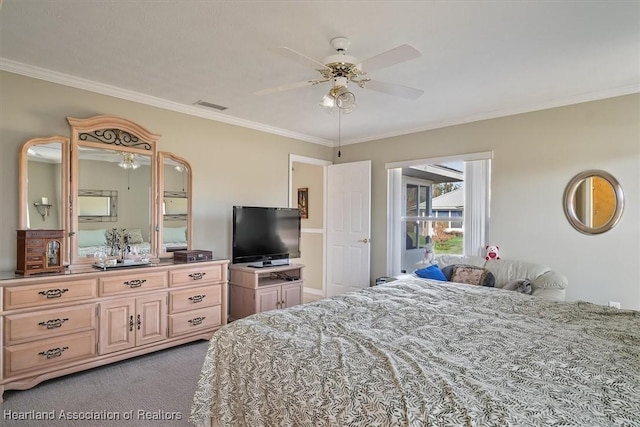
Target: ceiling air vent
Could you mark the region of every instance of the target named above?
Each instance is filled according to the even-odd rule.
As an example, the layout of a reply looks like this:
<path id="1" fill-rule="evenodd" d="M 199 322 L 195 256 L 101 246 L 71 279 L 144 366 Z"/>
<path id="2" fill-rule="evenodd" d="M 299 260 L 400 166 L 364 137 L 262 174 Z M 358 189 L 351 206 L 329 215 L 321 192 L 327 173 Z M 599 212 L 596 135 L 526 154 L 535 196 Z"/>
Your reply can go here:
<path id="1" fill-rule="evenodd" d="M 196 101 L 193 105 L 197 105 L 222 111 L 226 110 L 228 108 L 227 107 L 215 104 L 201 100 Z"/>

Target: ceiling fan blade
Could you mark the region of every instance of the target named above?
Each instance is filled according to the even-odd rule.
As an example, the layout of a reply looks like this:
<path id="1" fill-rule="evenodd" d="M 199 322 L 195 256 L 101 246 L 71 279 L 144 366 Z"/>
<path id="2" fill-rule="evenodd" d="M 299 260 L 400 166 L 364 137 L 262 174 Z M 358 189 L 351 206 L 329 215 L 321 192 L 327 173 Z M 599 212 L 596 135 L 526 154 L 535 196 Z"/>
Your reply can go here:
<path id="1" fill-rule="evenodd" d="M 374 71 L 419 57 L 421 56 L 421 53 L 413 47 L 405 44 L 381 53 L 368 59 L 362 61 L 359 65 L 363 71 L 368 73 Z"/>
<path id="2" fill-rule="evenodd" d="M 369 80 L 366 84 L 365 88 L 373 90 L 391 95 L 402 97 L 408 99 L 414 100 L 418 98 L 423 95 L 424 91 L 423 90 L 405 86 L 391 83 L 382 82 L 374 80 Z"/>
<path id="3" fill-rule="evenodd" d="M 271 88 L 261 90 L 254 92 L 254 95 L 264 95 L 279 92 L 295 89 L 315 84 L 313 80 L 306 80 L 298 82 L 287 84 Z"/>
<path id="4" fill-rule="evenodd" d="M 311 67 L 318 70 L 327 68 L 325 64 L 322 63 L 304 55 L 294 50 L 287 47 L 279 47 L 272 49 L 275 51 L 284 56 L 304 65 Z"/>

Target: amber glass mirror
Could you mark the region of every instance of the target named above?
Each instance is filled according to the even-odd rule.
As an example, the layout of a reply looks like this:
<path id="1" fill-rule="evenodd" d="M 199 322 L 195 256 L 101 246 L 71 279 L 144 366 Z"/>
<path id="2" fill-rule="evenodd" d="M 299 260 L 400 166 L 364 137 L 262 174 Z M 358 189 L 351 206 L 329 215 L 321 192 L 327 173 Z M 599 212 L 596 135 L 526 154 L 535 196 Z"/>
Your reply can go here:
<path id="1" fill-rule="evenodd" d="M 93 263 L 103 250 L 110 256 L 124 256 L 113 251 L 133 250 L 146 254 L 151 258 L 157 257 L 156 242 L 156 222 L 157 212 L 155 196 L 157 192 L 155 163 L 156 159 L 156 141 L 159 136 L 150 133 L 133 122 L 113 116 L 99 116 L 89 119 L 68 119 L 72 129 L 71 184 L 72 205 L 71 216 L 71 264 Z M 123 231 L 127 232 L 127 245 L 120 244 L 118 248 L 112 243 L 114 234 L 122 236 Z"/>
<path id="2" fill-rule="evenodd" d="M 564 210 L 568 220 L 575 229 L 585 234 L 599 234 L 607 231 L 614 227 L 621 217 L 624 205 L 624 197 L 621 185 L 611 174 L 600 170 L 588 170 L 577 175 L 569 182 L 564 194 Z"/>
<path id="3" fill-rule="evenodd" d="M 186 160 L 167 152 L 159 152 L 158 156 L 159 162 L 159 170 L 160 192 L 162 199 L 161 223 L 159 241 L 159 252 L 161 256 L 169 257 L 177 250 L 191 249 L 191 223 L 192 219 L 191 210 L 191 188 L 192 178 L 190 165 Z"/>

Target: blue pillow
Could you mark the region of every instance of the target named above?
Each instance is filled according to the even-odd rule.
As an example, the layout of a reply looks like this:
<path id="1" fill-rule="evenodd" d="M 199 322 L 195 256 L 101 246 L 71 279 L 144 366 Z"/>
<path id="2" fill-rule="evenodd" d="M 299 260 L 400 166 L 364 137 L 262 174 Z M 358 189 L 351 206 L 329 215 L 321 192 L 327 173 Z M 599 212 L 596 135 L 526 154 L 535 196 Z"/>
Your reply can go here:
<path id="1" fill-rule="evenodd" d="M 434 264 L 428 267 L 420 269 L 415 271 L 415 274 L 420 277 L 423 278 L 441 281 L 447 281 L 446 277 L 437 265 Z"/>

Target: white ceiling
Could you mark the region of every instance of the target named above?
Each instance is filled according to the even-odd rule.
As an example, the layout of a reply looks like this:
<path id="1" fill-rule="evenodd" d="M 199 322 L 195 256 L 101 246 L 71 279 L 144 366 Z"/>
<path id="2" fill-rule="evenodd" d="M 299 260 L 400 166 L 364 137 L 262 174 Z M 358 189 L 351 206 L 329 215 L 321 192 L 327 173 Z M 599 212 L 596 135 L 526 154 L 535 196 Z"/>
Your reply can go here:
<path id="1" fill-rule="evenodd" d="M 363 60 L 400 45 L 410 44 L 422 53 L 421 57 L 371 73 L 373 79 L 423 89 L 425 95 L 413 101 L 349 85 L 357 97 L 358 109 L 342 118 L 342 145 L 477 120 L 626 94 L 640 92 L 640 1 L 595 1 L 306 1 L 84 0 L 4 0 L 0 10 L 0 69 L 130 99 L 170 109 L 328 145 L 337 143 L 338 115 L 324 112 L 317 104 L 330 87 L 330 83 L 260 96 L 252 92 L 275 86 L 321 77 L 317 71 L 274 52 L 273 47 L 285 46 L 319 61 L 334 53 L 328 41 L 342 35 L 352 40 L 348 54 Z M 228 107 L 224 113 L 192 105 L 199 99 Z"/>

